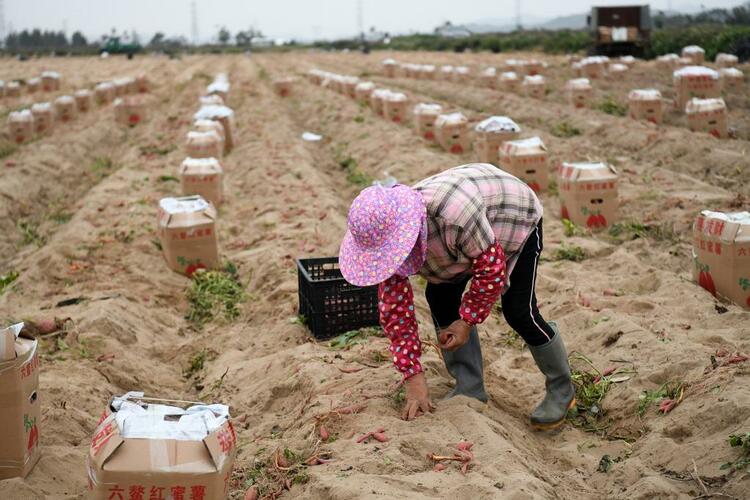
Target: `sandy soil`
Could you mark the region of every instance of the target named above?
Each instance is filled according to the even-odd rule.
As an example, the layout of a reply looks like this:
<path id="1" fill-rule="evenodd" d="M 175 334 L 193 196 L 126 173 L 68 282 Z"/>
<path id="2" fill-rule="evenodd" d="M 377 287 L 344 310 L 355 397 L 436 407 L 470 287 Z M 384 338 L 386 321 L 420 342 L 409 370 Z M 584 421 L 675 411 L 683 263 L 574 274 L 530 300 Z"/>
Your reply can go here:
<path id="1" fill-rule="evenodd" d="M 43 458 L 28 478 L 0 482 L 0 499 L 81 498 L 85 487 L 84 455 L 99 414 L 110 396 L 134 389 L 169 398 L 229 403 L 240 424 L 240 444 L 232 498 L 241 498 L 253 468 L 277 449 L 308 450 L 318 444 L 314 417 L 342 404 L 367 403 L 364 412 L 332 419 L 327 426 L 336 439 L 323 445 L 336 460 L 307 470 L 309 482 L 292 486 L 286 498 L 691 498 L 705 493 L 691 475 L 694 465 L 708 490 L 743 498 L 750 489 L 750 479 L 718 469 L 738 454 L 727 445 L 728 434 L 750 431 L 750 362 L 707 369 L 717 351 L 750 353 L 749 312 L 720 303 L 690 281 L 690 223 L 700 208 L 748 209 L 748 96 L 728 99 L 738 140 L 722 141 L 689 132 L 676 116 L 659 128 L 592 110 L 571 110 L 559 88 L 570 75 L 562 59 L 548 58 L 551 92 L 543 102 L 467 84 L 386 78 L 378 74 L 383 55 L 296 53 L 277 55 L 187 57 L 183 59 L 63 59 L 2 63 L 6 73 L 26 77 L 48 68 L 63 72 L 64 91 L 116 76 L 147 72 L 155 83 L 149 120 L 130 131 L 114 125 L 111 109 L 99 109 L 8 155 L 0 166 L 0 273 L 20 271 L 18 282 L 0 297 L 0 320 L 71 316 L 79 332 L 63 347 L 53 339 L 42 341 Z M 386 340 L 377 336 L 344 352 L 312 341 L 305 327 L 295 323 L 297 299 L 296 257 L 336 255 L 348 207 L 360 188 L 349 182 L 339 162 L 352 157 L 362 172 L 379 179 L 386 171 L 406 184 L 475 158 L 472 153 L 454 156 L 424 142 L 405 126 L 387 122 L 346 97 L 299 79 L 290 98 L 281 99 L 271 91 L 272 78 L 301 74 L 312 67 L 367 77 L 381 84 L 406 91 L 414 101 L 437 101 L 476 120 L 491 114 L 508 114 L 523 127 L 523 136 L 540 135 L 557 161 L 595 159 L 612 161 L 621 172 L 621 219 L 653 225 L 661 230 L 636 239 L 584 234 L 565 237 L 554 196 L 544 195 L 546 260 L 541 264 L 538 291 L 543 315 L 559 322 L 569 349 L 586 355 L 600 371 L 609 366 L 633 370 L 629 380 L 614 385 L 603 401 L 605 414 L 599 433 L 568 425 L 553 436 L 530 431 L 526 415 L 543 393 L 543 381 L 531 358 L 498 314 L 480 327 L 490 401 L 486 406 L 460 398 L 440 402 L 435 413 L 409 423 L 402 421 L 392 397 L 398 376 L 385 358 Z M 188 279 L 168 271 L 153 241 L 157 199 L 180 192 L 178 183 L 158 181 L 159 176 L 175 175 L 183 156 L 182 141 L 209 75 L 228 71 L 233 87 L 228 104 L 236 110 L 238 146 L 225 160 L 227 203 L 221 207 L 219 227 L 223 256 L 237 264 L 250 296 L 234 323 L 214 322 L 197 332 L 184 319 Z M 668 382 L 685 382 L 684 401 L 668 414 L 660 415 L 653 408 L 638 418 L 639 394 Z M 465 477 L 454 468 L 434 473 L 426 453 L 448 453 L 462 438 L 473 442 L 478 462 Z M 666 91 L 670 80 L 646 63 L 621 81 L 603 83 L 601 90 L 621 99 L 630 88 L 656 85 Z M 400 61 L 499 65 L 499 55 L 395 54 Z M 450 390 L 450 380 L 435 350 L 424 354 L 432 396 L 438 400 Z M 564 243 L 583 247 L 589 256 L 582 262 L 554 261 L 554 252 Z M 377 427 L 385 427 L 388 443 L 355 444 L 356 437 Z M 192 356 L 205 348 L 209 354 L 204 368 L 190 378 L 183 375 Z M 550 132 L 562 120 L 580 128 L 581 135 L 559 139 Z M 423 294 L 417 293 L 423 339 L 432 337 Z M 39 237 L 25 240 L 17 224 L 31 221 Z M 304 143 L 299 137 L 304 130 L 323 134 L 322 143 Z M 58 309 L 56 302 L 81 295 L 89 301 Z M 603 454 L 615 460 L 608 473 L 596 471 Z M 604 296 L 605 287 L 622 291 L 619 296 Z M 96 361 L 102 354 L 114 354 L 114 360 Z M 7 112 L 19 103 L 2 102 Z M 105 169 L 98 157 L 112 160 Z"/>

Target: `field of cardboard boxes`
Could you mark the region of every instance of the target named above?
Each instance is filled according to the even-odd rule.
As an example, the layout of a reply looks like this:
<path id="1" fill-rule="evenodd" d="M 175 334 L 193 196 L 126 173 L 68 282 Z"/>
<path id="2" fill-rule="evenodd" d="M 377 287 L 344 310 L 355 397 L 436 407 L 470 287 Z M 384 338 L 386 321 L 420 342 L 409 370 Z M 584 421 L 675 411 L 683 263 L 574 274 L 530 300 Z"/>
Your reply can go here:
<path id="1" fill-rule="evenodd" d="M 133 60 L 69 58 L 1 62 L 6 79 L 0 105 L 9 120 L 0 144 L 0 322 L 0 398 L 0 498 L 172 498 L 280 498 L 690 498 L 715 492 L 741 499 L 750 488 L 746 472 L 720 467 L 740 457 L 727 438 L 750 432 L 750 213 L 750 105 L 747 82 L 724 70 L 736 61 L 702 62 L 694 48 L 672 58 L 654 61 L 575 59 L 536 54 L 358 53 L 303 53 L 137 58 Z M 410 423 L 400 420 L 398 377 L 391 367 L 385 338 L 374 329 L 316 342 L 300 314 L 297 258 L 337 256 L 350 201 L 371 182 L 410 184 L 454 166 L 478 161 L 491 162 L 519 176 L 537 191 L 544 205 L 545 247 L 537 285 L 541 311 L 563 330 L 578 382 L 606 388 L 595 404 L 582 403 L 561 432 L 551 435 L 530 432 L 526 416 L 543 387 L 531 357 L 498 312 L 480 327 L 490 402 L 485 406 L 460 397 L 440 402 L 451 382 L 435 349 L 423 354 L 436 412 Z M 426 454 L 447 453 L 461 440 L 473 441 L 476 460 L 464 476 L 456 467 L 436 473 Z M 237 301 L 204 317 L 197 308 L 202 287 L 227 287 Z M 423 341 L 433 336 L 424 294 L 415 293 Z M 384 439 L 356 442 L 375 428 Z"/>

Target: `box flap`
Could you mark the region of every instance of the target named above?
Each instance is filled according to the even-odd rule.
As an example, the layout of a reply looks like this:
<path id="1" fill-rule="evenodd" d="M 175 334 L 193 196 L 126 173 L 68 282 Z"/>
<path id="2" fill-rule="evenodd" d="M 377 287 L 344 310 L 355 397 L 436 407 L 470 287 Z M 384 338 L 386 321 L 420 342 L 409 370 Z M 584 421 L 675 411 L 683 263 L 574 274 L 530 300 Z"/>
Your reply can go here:
<path id="1" fill-rule="evenodd" d="M 178 227 L 193 226 L 215 222 L 217 214 L 215 209 L 211 203 L 205 200 L 200 195 L 177 198 L 164 198 L 160 200 L 158 214 L 159 222 L 161 227 Z"/>
<path id="2" fill-rule="evenodd" d="M 233 426 L 229 420 L 226 423 L 206 436 L 203 441 L 217 469 L 221 470 L 227 460 L 233 460 L 236 449 L 236 434 Z"/>
<path id="3" fill-rule="evenodd" d="M 574 182 L 585 182 L 595 180 L 616 180 L 618 176 L 616 169 L 611 165 L 602 162 L 596 163 L 563 163 L 560 168 L 560 177 L 566 180 Z"/>
<path id="4" fill-rule="evenodd" d="M 16 359 L 16 340 L 24 326 L 23 322 L 6 327 L 6 328 L 0 329 L 0 362 L 12 360 Z"/>
<path id="5" fill-rule="evenodd" d="M 422 115 L 437 116 L 442 113 L 442 106 L 438 104 L 430 103 L 418 103 L 413 109 L 413 115 Z"/>
<path id="6" fill-rule="evenodd" d="M 510 118 L 506 116 L 492 116 L 480 122 L 475 127 L 476 132 L 492 133 L 517 133 L 521 131 L 521 128 Z"/>
<path id="7" fill-rule="evenodd" d="M 119 428 L 115 420 L 115 414 L 109 414 L 96 428 L 89 450 L 89 457 L 90 463 L 98 469 L 102 469 L 107 460 L 124 441 L 120 434 Z"/>
<path id="8" fill-rule="evenodd" d="M 719 239 L 726 243 L 742 243 L 750 241 L 750 212 L 735 212 L 729 213 L 704 210 L 696 219 L 694 225 L 694 232 L 703 234 L 706 237 Z"/>
<path id="9" fill-rule="evenodd" d="M 217 159 L 212 157 L 208 158 L 195 158 L 187 157 L 181 164 L 179 173 L 182 175 L 211 175 L 224 173 L 220 163 Z"/>
<path id="10" fill-rule="evenodd" d="M 511 141 L 506 141 L 503 145 L 503 153 L 510 156 L 523 156 L 540 155 L 548 152 L 540 137 L 532 137 L 529 138 Z"/>

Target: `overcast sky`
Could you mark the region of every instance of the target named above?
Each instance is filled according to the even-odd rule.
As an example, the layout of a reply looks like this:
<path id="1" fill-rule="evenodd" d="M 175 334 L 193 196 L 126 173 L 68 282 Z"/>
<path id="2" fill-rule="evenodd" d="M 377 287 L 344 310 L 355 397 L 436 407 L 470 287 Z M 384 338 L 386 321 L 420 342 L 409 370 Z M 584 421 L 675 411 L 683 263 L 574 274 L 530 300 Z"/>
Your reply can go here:
<path id="1" fill-rule="evenodd" d="M 114 28 L 121 30 L 135 30 L 146 40 L 157 31 L 191 37 L 191 0 L 4 0 L 6 25 L 17 31 L 33 27 L 60 30 L 67 26 L 68 35 L 79 29 L 90 38 L 96 38 Z M 220 26 L 224 25 L 232 32 L 254 26 L 262 30 L 267 36 L 305 39 L 349 36 L 357 32 L 357 0 L 195 0 L 198 16 L 199 33 L 201 41 L 214 38 Z M 472 22 L 490 19 L 514 19 L 516 0 L 361 0 L 365 29 L 371 26 L 393 33 L 416 31 L 429 31 L 446 20 L 456 23 Z M 544 18 L 587 12 L 593 2 L 598 5 L 640 3 L 634 0 L 522 0 L 522 18 Z M 698 9 L 702 2 L 707 8 L 738 5 L 741 0 L 653 0 L 651 9 L 681 8 Z"/>

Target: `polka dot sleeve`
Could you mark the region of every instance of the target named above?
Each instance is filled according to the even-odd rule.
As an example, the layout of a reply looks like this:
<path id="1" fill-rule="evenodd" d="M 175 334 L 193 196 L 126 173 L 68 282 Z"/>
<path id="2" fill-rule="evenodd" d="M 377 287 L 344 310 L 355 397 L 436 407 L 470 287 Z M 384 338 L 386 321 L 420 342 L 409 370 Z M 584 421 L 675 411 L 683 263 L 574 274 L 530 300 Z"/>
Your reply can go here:
<path id="1" fill-rule="evenodd" d="M 493 306 L 500 296 L 506 281 L 506 260 L 504 252 L 501 246 L 496 242 L 491 245 L 472 262 L 472 276 L 470 288 L 463 296 L 460 311 L 460 317 L 470 325 L 482 323 L 489 315 Z"/>
<path id="2" fill-rule="evenodd" d="M 379 285 L 379 301 L 380 323 L 386 335 L 391 341 L 390 350 L 395 367 L 402 373 L 405 379 L 423 371 L 420 361 L 421 347 L 414 307 L 413 291 L 408 278 L 395 275 Z"/>

